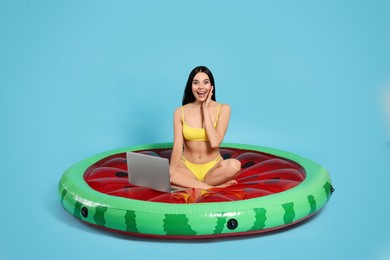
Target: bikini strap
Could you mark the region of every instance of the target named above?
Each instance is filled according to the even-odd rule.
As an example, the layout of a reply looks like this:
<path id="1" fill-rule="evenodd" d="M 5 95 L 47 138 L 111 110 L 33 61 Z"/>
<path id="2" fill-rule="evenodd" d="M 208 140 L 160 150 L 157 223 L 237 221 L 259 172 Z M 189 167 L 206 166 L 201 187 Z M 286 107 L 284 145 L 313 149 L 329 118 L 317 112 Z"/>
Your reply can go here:
<path id="1" fill-rule="evenodd" d="M 184 106 L 180 107 L 182 108 L 182 122 L 184 122 Z"/>

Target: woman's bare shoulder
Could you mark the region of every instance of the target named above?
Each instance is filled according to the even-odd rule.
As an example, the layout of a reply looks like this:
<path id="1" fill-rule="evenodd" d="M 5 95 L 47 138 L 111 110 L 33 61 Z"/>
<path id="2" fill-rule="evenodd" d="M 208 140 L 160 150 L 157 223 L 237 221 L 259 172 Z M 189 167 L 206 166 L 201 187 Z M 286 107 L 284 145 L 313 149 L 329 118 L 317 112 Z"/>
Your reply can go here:
<path id="1" fill-rule="evenodd" d="M 230 111 L 231 109 L 230 105 L 228 104 L 223 103 L 223 105 L 221 102 L 221 110 L 226 111 Z"/>
<path id="2" fill-rule="evenodd" d="M 175 107 L 174 115 L 177 116 L 180 114 L 181 116 L 182 111 L 182 107 L 177 107 L 176 109 Z"/>

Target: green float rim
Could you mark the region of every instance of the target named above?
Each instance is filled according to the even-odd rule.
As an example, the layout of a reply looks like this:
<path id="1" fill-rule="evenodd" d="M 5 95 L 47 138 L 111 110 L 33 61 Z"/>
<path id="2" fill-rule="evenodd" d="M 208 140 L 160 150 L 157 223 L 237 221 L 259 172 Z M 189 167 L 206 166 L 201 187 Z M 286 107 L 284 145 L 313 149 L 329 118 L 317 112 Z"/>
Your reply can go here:
<path id="1" fill-rule="evenodd" d="M 88 167 L 102 159 L 115 154 L 131 151 L 172 148 L 173 143 L 159 143 L 125 147 L 97 154 L 77 163 L 65 171 L 59 183 L 59 197 L 65 210 L 76 217 L 90 224 L 115 231 L 144 236 L 172 238 L 190 238 L 238 235 L 270 231 L 294 224 L 312 215 L 322 208 L 328 201 L 333 190 L 329 175 L 325 169 L 315 162 L 292 153 L 272 148 L 243 144 L 223 143 L 220 148 L 233 148 L 267 153 L 295 161 L 305 169 L 306 177 L 299 185 L 286 191 L 266 196 L 250 199 L 237 201 L 184 204 L 175 204 L 137 200 L 107 195 L 94 190 L 85 182 L 83 176 Z M 233 229 L 227 223 L 232 220 L 237 222 Z M 84 209 L 88 209 L 88 215 L 82 213 Z"/>

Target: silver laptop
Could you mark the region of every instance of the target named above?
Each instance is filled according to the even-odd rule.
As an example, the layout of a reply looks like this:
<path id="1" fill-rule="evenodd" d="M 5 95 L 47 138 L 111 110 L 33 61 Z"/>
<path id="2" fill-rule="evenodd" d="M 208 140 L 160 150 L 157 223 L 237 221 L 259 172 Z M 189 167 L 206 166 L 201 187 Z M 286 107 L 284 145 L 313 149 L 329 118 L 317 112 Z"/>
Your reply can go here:
<path id="1" fill-rule="evenodd" d="M 128 171 L 129 183 L 138 186 L 145 187 L 156 190 L 166 192 L 173 192 L 181 190 L 185 189 L 175 186 L 171 185 L 170 181 L 169 164 L 169 160 L 165 158 L 132 152 L 126 152 Z"/>

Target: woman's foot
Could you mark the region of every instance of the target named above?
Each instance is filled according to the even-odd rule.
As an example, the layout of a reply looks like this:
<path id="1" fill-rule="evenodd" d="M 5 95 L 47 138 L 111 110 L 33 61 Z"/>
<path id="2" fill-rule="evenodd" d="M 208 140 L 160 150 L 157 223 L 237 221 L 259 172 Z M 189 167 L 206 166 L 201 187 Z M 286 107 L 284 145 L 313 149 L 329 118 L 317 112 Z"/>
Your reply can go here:
<path id="1" fill-rule="evenodd" d="M 237 181 L 235 180 L 230 180 L 222 184 L 214 186 L 216 188 L 222 188 L 237 184 Z"/>

